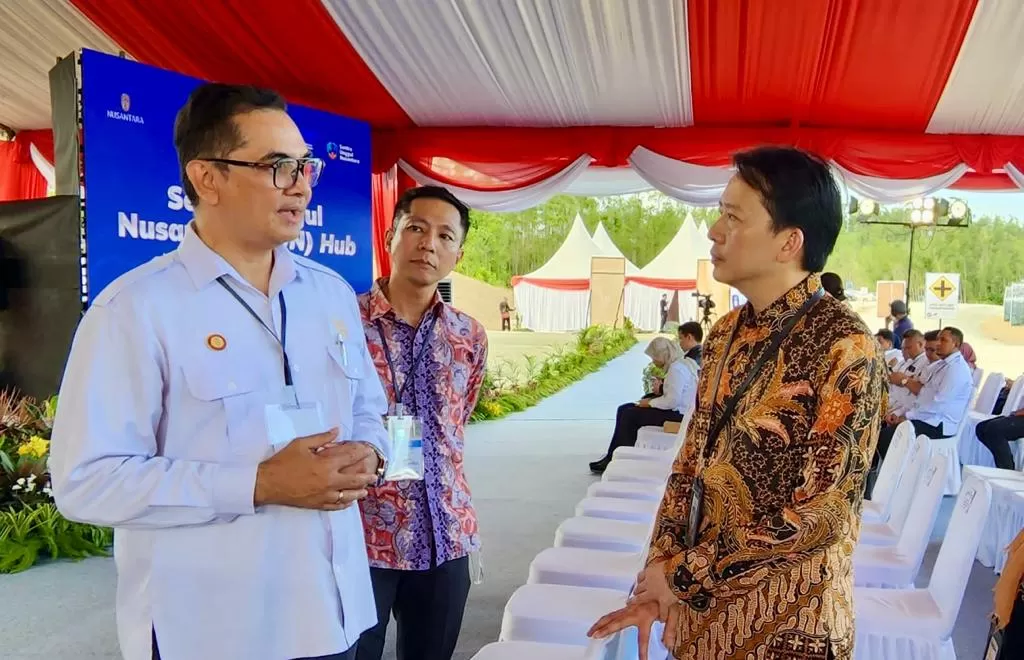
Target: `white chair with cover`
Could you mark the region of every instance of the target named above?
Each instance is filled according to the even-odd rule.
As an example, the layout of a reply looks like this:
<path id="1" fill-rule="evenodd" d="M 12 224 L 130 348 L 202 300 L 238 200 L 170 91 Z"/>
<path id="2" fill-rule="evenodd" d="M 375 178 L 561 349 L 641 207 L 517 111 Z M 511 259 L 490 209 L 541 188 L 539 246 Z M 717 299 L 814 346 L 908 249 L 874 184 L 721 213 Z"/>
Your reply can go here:
<path id="1" fill-rule="evenodd" d="M 491 643 L 483 647 L 473 656 L 472 660 L 522 660 L 526 658 L 533 660 L 589 660 L 585 655 L 587 650 L 578 646 L 559 644 L 551 644 L 536 642 L 511 641 Z M 594 660 L 603 660 L 603 654 L 594 656 Z"/>
<path id="2" fill-rule="evenodd" d="M 611 497 L 587 497 L 579 502 L 575 512 L 577 516 L 596 518 L 604 518 L 651 524 L 657 512 L 660 502 L 651 500 L 627 499 Z"/>
<path id="3" fill-rule="evenodd" d="M 677 452 L 685 440 L 687 431 L 692 415 L 692 411 L 684 414 L 678 433 L 667 433 L 662 426 L 649 426 L 640 428 L 637 435 L 636 448 L 641 449 L 650 449 Z"/>
<path id="4" fill-rule="evenodd" d="M 918 574 L 936 522 L 942 500 L 948 460 L 945 456 L 938 455 L 931 458 L 919 487 L 915 492 L 905 525 L 901 529 L 896 546 L 857 545 L 854 554 L 854 576 L 856 586 L 894 588 L 912 588 Z"/>
<path id="5" fill-rule="evenodd" d="M 566 520 L 557 528 L 555 538 L 555 547 L 564 547 L 585 548 L 630 553 L 639 553 L 646 549 L 651 529 L 650 523 L 641 523 L 609 519 L 584 517 L 577 516 Z"/>
<path id="6" fill-rule="evenodd" d="M 991 413 L 996 400 L 1005 382 L 1005 376 L 1000 373 L 991 373 L 985 381 L 972 408 L 968 413 L 965 421 L 960 430 L 958 442 L 958 451 L 961 462 L 964 466 L 975 465 L 986 467 L 994 467 L 994 460 L 990 451 L 978 439 L 976 435 L 976 427 L 982 422 L 997 417 Z"/>
<path id="7" fill-rule="evenodd" d="M 1000 573 L 1006 558 L 1006 545 L 1014 537 L 1006 538 L 1009 521 L 1013 519 L 1018 495 L 1024 492 L 1024 479 L 1017 478 L 1007 479 L 987 479 L 983 480 L 991 487 L 991 506 L 977 554 L 977 559 L 982 565 L 995 568 Z M 1022 474 L 1014 471 L 1014 475 Z"/>
<path id="8" fill-rule="evenodd" d="M 897 426 L 889 448 L 879 470 L 878 476 L 872 494 L 872 500 L 864 500 L 862 519 L 866 522 L 887 522 L 891 511 L 892 497 L 905 470 L 909 457 L 914 438 L 913 426 L 911 422 L 905 421 Z"/>
<path id="9" fill-rule="evenodd" d="M 663 449 L 657 448 L 635 447 L 625 446 L 616 449 L 613 453 L 613 460 L 637 460 L 673 463 L 678 453 L 674 448 Z"/>
<path id="10" fill-rule="evenodd" d="M 661 502 L 666 484 L 617 481 L 599 481 L 592 484 L 587 491 L 587 497 L 613 498 L 643 500 Z"/>
<path id="11" fill-rule="evenodd" d="M 960 438 L 964 428 L 968 421 L 969 404 L 964 410 L 959 426 L 950 437 L 931 440 L 932 454 L 940 454 L 948 457 L 950 466 L 956 466 L 947 472 L 947 482 L 945 490 L 945 495 L 955 495 L 959 493 L 962 483 L 959 449 Z"/>
<path id="12" fill-rule="evenodd" d="M 883 523 L 863 522 L 861 528 L 859 544 L 866 545 L 894 545 L 898 542 L 900 531 L 905 523 L 919 482 L 925 466 L 931 458 L 931 440 L 922 435 L 914 439 L 907 465 L 893 495 L 889 520 Z"/>
<path id="13" fill-rule="evenodd" d="M 643 565 L 643 552 L 631 553 L 572 547 L 555 547 L 546 549 L 539 553 L 531 563 L 527 584 L 552 584 L 609 589 L 627 594 L 632 588 Z"/>
<path id="14" fill-rule="evenodd" d="M 591 642 L 586 633 L 600 617 L 624 606 L 627 594 L 618 590 L 550 584 L 527 584 L 517 589 L 510 598 L 505 607 L 499 641 L 529 641 L 585 647 Z"/>
<path id="15" fill-rule="evenodd" d="M 662 462 L 627 460 L 613 460 L 603 474 L 602 480 L 608 482 L 629 482 L 665 485 L 673 465 L 669 462 Z"/>
<path id="16" fill-rule="evenodd" d="M 952 518 L 932 572 L 928 588 L 894 589 L 856 587 L 854 596 L 856 623 L 855 660 L 957 660 L 951 636 L 960 609 L 991 498 L 989 486 L 980 480 L 970 479 L 964 485 L 957 499 Z"/>

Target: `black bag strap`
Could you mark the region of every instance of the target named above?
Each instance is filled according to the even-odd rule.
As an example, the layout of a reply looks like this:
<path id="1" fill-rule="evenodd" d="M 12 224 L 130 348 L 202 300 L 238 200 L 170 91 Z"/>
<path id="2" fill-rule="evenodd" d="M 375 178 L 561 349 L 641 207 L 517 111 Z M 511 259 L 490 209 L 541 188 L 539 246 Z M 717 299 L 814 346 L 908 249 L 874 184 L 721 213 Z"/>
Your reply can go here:
<path id="1" fill-rule="evenodd" d="M 751 368 L 743 382 L 726 403 L 723 411 L 709 433 L 702 457 L 702 463 L 706 462 L 711 456 L 718 437 L 734 411 L 739 401 L 756 378 L 766 362 L 775 356 L 784 340 L 789 336 L 795 326 L 824 295 L 824 290 L 819 288 L 804 304 L 792 318 L 773 336 L 771 344 L 761 355 Z M 720 359 L 716 375 L 716 382 L 711 405 L 713 410 L 724 367 L 739 329 L 741 319 L 738 315 L 729 340 Z"/>

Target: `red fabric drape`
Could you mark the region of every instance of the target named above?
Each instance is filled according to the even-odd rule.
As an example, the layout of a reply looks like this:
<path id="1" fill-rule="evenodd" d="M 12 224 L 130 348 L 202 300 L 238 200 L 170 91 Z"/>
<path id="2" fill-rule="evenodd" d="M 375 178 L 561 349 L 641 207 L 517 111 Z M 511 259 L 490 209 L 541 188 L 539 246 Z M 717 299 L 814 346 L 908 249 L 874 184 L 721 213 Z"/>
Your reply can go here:
<path id="1" fill-rule="evenodd" d="M 477 191 L 503 191 L 523 188 L 544 181 L 564 169 L 568 165 L 560 158 L 549 159 L 545 158 L 532 162 L 472 163 L 462 162 L 442 157 L 436 158 L 428 157 L 406 162 L 408 165 L 445 185 L 466 188 Z"/>
<path id="2" fill-rule="evenodd" d="M 14 141 L 0 141 L 0 202 L 45 198 L 47 194 L 47 182 L 32 160 L 29 151 L 31 142 L 19 133 Z M 52 159 L 52 139 L 50 150 Z"/>
<path id="3" fill-rule="evenodd" d="M 395 166 L 388 172 L 372 174 L 371 192 L 372 226 L 373 250 L 376 276 L 387 277 L 391 271 L 390 257 L 386 240 L 386 234 L 391 225 L 395 207 L 401 194 L 406 190 L 416 185 L 412 179 Z"/>
<path id="4" fill-rule="evenodd" d="M 670 158 L 706 166 L 726 166 L 734 152 L 765 144 L 795 145 L 838 163 L 853 173 L 895 179 L 915 179 L 941 174 L 964 162 L 979 175 L 989 175 L 1009 161 L 1024 169 L 1024 136 L 964 135 L 940 135 L 906 132 L 879 132 L 802 128 L 633 128 L 626 127 L 496 128 L 419 128 L 376 132 L 374 138 L 374 170 L 387 170 L 400 158 L 423 167 L 432 177 L 438 173 L 424 167 L 439 155 L 463 163 L 543 163 L 556 172 L 586 153 L 594 157 L 596 166 L 618 167 L 627 165 L 628 157 L 636 146 L 643 146 Z M 998 178 L 984 180 L 987 190 Z M 1012 183 L 1005 178 L 1005 189 L 1013 189 Z"/>
<path id="5" fill-rule="evenodd" d="M 512 287 L 522 283 L 527 283 L 538 287 L 557 290 L 588 290 L 590 287 L 590 279 L 565 279 L 553 280 L 520 276 L 516 276 L 512 278 Z"/>
<path id="6" fill-rule="evenodd" d="M 112 39 L 139 61 L 204 79 L 228 82 L 256 84 L 274 88 L 293 102 L 372 122 L 374 126 L 394 127 L 411 126 L 410 119 L 361 58 L 319 0 L 291 0 L 283 4 L 277 0 L 220 0 L 216 2 L 142 2 L 135 0 L 72 0 L 72 4 Z"/>
<path id="7" fill-rule="evenodd" d="M 882 128 L 924 132 L 942 93 L 973 17 L 977 0 L 937 0 L 865 1 L 787 0 L 783 3 L 745 0 L 687 0 L 688 46 L 694 121 L 697 126 L 796 125 L 858 129 Z"/>

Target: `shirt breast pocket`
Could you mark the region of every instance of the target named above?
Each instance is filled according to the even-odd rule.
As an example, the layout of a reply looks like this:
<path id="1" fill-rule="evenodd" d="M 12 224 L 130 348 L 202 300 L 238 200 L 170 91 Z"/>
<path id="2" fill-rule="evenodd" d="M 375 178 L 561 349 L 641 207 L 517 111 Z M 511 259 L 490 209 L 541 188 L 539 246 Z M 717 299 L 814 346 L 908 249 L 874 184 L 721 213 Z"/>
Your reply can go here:
<path id="1" fill-rule="evenodd" d="M 257 368 L 237 351 L 218 353 L 209 352 L 199 355 L 189 354 L 182 364 L 186 391 L 193 400 L 194 413 L 190 419 L 177 420 L 192 427 L 191 437 L 183 438 L 188 448 L 188 457 L 197 460 L 253 459 L 260 460 L 268 454 L 270 449 L 265 422 L 266 389 L 261 382 Z M 217 442 L 216 438 L 223 438 L 225 442 Z"/>
<path id="2" fill-rule="evenodd" d="M 333 408 L 341 428 L 340 435 L 341 439 L 351 439 L 354 423 L 354 405 L 361 382 L 366 377 L 360 355 L 352 348 L 333 343 L 327 347 L 328 359 L 328 393 L 334 400 L 328 403 L 329 409 Z"/>

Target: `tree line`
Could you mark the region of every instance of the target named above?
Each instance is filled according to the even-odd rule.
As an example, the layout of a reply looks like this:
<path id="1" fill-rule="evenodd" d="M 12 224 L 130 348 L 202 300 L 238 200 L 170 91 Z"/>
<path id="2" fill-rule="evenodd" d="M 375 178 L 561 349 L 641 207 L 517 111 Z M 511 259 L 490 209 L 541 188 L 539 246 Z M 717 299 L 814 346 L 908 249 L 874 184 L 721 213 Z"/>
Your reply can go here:
<path id="1" fill-rule="evenodd" d="M 688 213 L 710 225 L 717 219 L 717 210 L 688 207 L 656 192 L 637 195 L 594 199 L 558 195 L 542 205 L 522 212 L 506 213 L 472 211 L 470 231 L 458 272 L 497 286 L 508 287 L 513 276 L 527 274 L 544 264 L 563 242 L 578 212 L 591 235 L 600 221 L 624 255 L 642 269 L 671 241 Z M 963 302 L 1000 304 L 1006 285 L 1024 279 L 1024 226 L 1019 221 L 998 217 L 980 217 L 967 228 L 918 229 L 915 236 L 910 296 L 920 297 L 926 272 L 960 272 Z M 849 288 L 864 287 L 873 292 L 877 280 L 906 280 L 911 233 L 908 228 L 865 224 L 847 219 L 827 268 L 841 275 Z M 896 222 L 906 221 L 908 210 L 887 206 L 877 220 Z"/>

